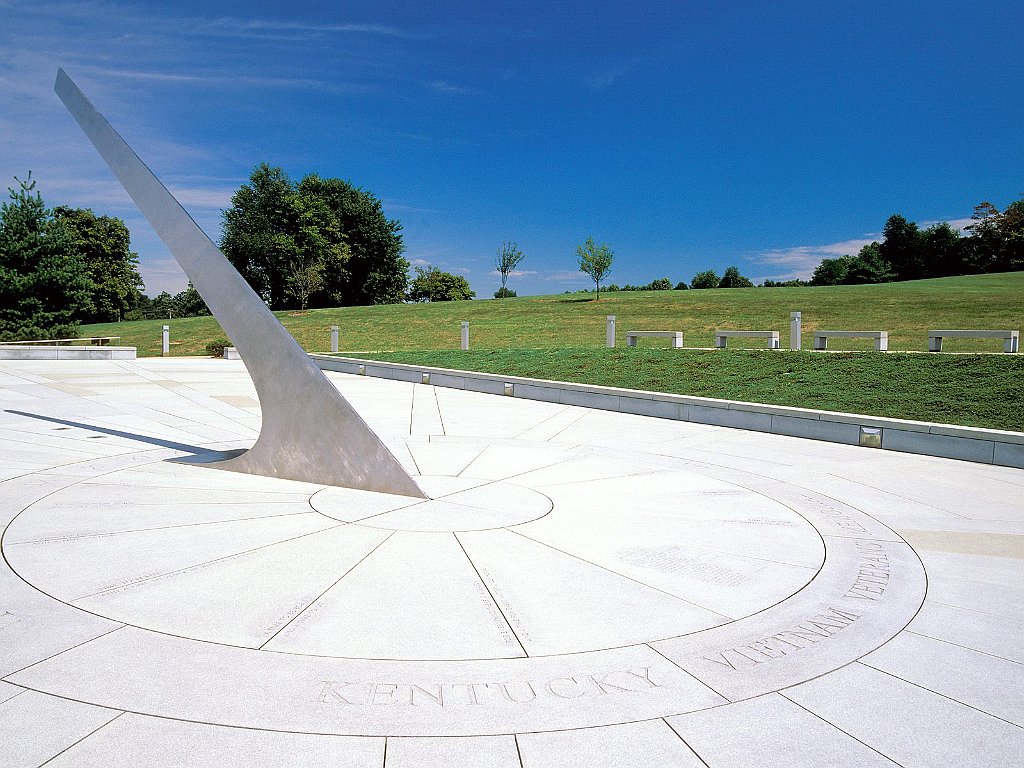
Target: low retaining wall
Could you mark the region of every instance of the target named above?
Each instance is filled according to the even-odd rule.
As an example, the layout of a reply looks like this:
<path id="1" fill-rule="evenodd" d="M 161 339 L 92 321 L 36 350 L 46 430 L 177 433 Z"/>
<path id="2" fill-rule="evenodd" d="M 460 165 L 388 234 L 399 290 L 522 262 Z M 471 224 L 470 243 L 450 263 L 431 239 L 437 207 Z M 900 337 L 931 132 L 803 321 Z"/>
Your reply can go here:
<path id="1" fill-rule="evenodd" d="M 1024 468 L 1024 433 L 985 429 L 806 409 L 543 380 L 314 354 L 312 358 L 321 369 L 543 401 L 812 439 L 1020 468 Z"/>
<path id="2" fill-rule="evenodd" d="M 0 344 L 0 360 L 132 360 L 137 358 L 137 347 L 128 347 L 71 345 L 6 345 Z"/>

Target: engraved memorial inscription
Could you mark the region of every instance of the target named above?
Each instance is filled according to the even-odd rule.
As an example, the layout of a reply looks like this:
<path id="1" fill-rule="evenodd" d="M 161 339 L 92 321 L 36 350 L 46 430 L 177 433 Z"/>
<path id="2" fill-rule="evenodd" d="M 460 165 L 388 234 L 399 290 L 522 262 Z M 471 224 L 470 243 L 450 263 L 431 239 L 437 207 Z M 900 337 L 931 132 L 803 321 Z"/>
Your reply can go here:
<path id="1" fill-rule="evenodd" d="M 415 706 L 452 707 L 506 704 L 530 704 L 539 700 L 573 700 L 578 698 L 641 692 L 665 686 L 652 678 L 650 666 L 554 678 L 546 680 L 527 680 L 507 682 L 414 684 L 410 683 L 363 681 L 321 681 L 316 698 L 319 703 L 354 706 Z"/>

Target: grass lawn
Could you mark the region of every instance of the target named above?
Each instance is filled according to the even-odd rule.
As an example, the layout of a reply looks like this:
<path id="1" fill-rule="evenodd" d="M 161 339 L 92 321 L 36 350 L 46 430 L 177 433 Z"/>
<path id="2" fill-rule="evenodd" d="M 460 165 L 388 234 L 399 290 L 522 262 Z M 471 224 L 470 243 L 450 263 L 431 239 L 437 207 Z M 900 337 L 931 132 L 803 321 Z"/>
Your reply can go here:
<path id="1" fill-rule="evenodd" d="M 619 349 L 578 348 L 374 353 L 363 357 L 389 361 L 636 389 L 901 418 L 1024 432 L 1024 355 L 944 355 L 843 352 L 837 353 L 736 350 L 714 351 L 656 349 Z"/>
<path id="2" fill-rule="evenodd" d="M 277 313 L 280 320 L 307 351 L 328 352 L 331 324 L 340 326 L 340 349 L 352 355 L 387 352 L 387 360 L 687 394 L 1024 431 L 1024 355 L 977 355 L 777 353 L 735 350 L 712 352 L 662 350 L 665 339 L 641 340 L 639 349 L 605 349 L 605 315 L 616 314 L 620 346 L 628 329 L 681 330 L 687 347 L 712 347 L 715 329 L 780 330 L 782 347 L 788 347 L 789 312 L 802 311 L 805 350 L 815 329 L 889 331 L 889 350 L 926 351 L 929 328 L 1024 329 L 1024 272 L 860 286 L 604 293 L 598 302 L 590 294 L 568 294 L 500 300 L 342 308 Z M 207 342 L 225 336 L 213 317 L 83 325 L 81 336 L 121 336 L 119 344 L 137 347 L 140 356 L 160 355 L 161 325 L 170 324 L 172 355 L 203 355 Z M 944 349 L 955 352 L 1000 351 L 999 340 L 945 340 Z M 830 349 L 870 350 L 871 340 L 833 340 Z M 461 320 L 470 321 L 471 353 L 458 352 Z M 731 344 L 760 345 L 756 339 L 736 340 Z"/>
<path id="3" fill-rule="evenodd" d="M 469 320 L 472 348 L 604 347 L 606 315 L 615 314 L 621 344 L 628 329 L 683 330 L 686 347 L 712 347 L 715 329 L 780 330 L 782 347 L 788 347 L 789 312 L 802 311 L 805 348 L 810 346 L 812 330 L 887 330 L 890 350 L 927 350 L 927 330 L 937 328 L 1024 328 L 1024 272 L 873 285 L 808 288 L 765 288 L 612 293 L 595 302 L 590 294 L 569 294 L 497 300 L 339 308 L 276 313 L 283 324 L 307 351 L 328 351 L 331 325 L 339 325 L 341 350 L 357 351 L 458 349 L 461 320 Z M 160 355 L 161 325 L 171 325 L 172 355 L 204 355 L 206 342 L 224 335 L 214 319 L 207 317 L 84 325 L 80 330 L 82 336 L 120 335 L 122 344 L 138 347 L 139 355 Z M 944 346 L 951 351 L 1000 351 L 998 341 L 947 340 Z M 838 349 L 872 349 L 870 340 L 833 341 L 829 345 Z M 661 339 L 640 342 L 657 347 Z"/>

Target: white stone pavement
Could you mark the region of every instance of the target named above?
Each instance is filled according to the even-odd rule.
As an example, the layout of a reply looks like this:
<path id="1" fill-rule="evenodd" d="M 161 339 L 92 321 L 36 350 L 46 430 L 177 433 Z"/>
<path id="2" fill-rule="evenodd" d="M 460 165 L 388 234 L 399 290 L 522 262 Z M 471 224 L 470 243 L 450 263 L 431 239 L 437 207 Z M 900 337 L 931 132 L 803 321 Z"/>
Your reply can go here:
<path id="1" fill-rule="evenodd" d="M 428 501 L 229 473 L 194 463 L 253 442 L 261 419 L 254 391 L 240 361 L 145 358 L 137 361 L 17 361 L 0 363 L 0 765 L 7 766 L 592 766 L 1016 766 L 1024 758 L 1024 471 L 341 374 L 329 375 L 433 498 Z"/>

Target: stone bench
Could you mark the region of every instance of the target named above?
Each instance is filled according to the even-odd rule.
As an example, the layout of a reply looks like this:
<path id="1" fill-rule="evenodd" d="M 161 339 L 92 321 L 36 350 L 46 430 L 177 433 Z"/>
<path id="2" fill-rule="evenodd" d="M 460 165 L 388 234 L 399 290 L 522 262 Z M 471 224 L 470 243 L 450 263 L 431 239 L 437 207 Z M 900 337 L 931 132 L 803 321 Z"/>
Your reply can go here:
<path id="1" fill-rule="evenodd" d="M 240 355 L 235 347 L 231 346 L 226 346 L 223 350 L 223 359 L 228 360 L 241 360 Z"/>
<path id="2" fill-rule="evenodd" d="M 994 338 L 1003 340 L 1003 351 L 1007 353 L 1017 353 L 1019 349 L 1019 330 L 928 330 L 928 350 L 932 352 L 942 352 L 943 338 Z"/>
<path id="3" fill-rule="evenodd" d="M 683 332 L 679 331 L 650 331 L 643 330 L 639 331 L 628 331 L 626 336 L 627 347 L 636 347 L 638 337 L 666 337 L 671 339 L 671 344 L 672 348 L 682 348 L 683 342 Z"/>
<path id="4" fill-rule="evenodd" d="M 827 349 L 827 342 L 829 338 L 866 338 L 875 339 L 875 351 L 886 351 L 888 343 L 888 335 L 886 331 L 815 331 L 813 334 L 813 348 L 816 350 L 823 350 Z"/>
<path id="5" fill-rule="evenodd" d="M 72 345 L 76 342 L 88 342 L 94 346 L 105 346 L 110 344 L 110 342 L 119 340 L 120 336 L 107 336 L 103 337 L 80 337 L 65 339 L 37 340 L 21 341 L 8 341 L 3 343 L 7 345 L 35 345 L 39 346 L 44 345 Z"/>
<path id="6" fill-rule="evenodd" d="M 742 337 L 763 338 L 768 339 L 768 349 L 779 349 L 779 331 L 753 331 L 731 330 L 715 330 L 715 348 L 726 349 L 728 338 Z"/>
<path id="7" fill-rule="evenodd" d="M 137 348 L 105 345 L 66 345 L 16 344 L 0 343 L 0 360 L 133 360 L 137 358 Z"/>

